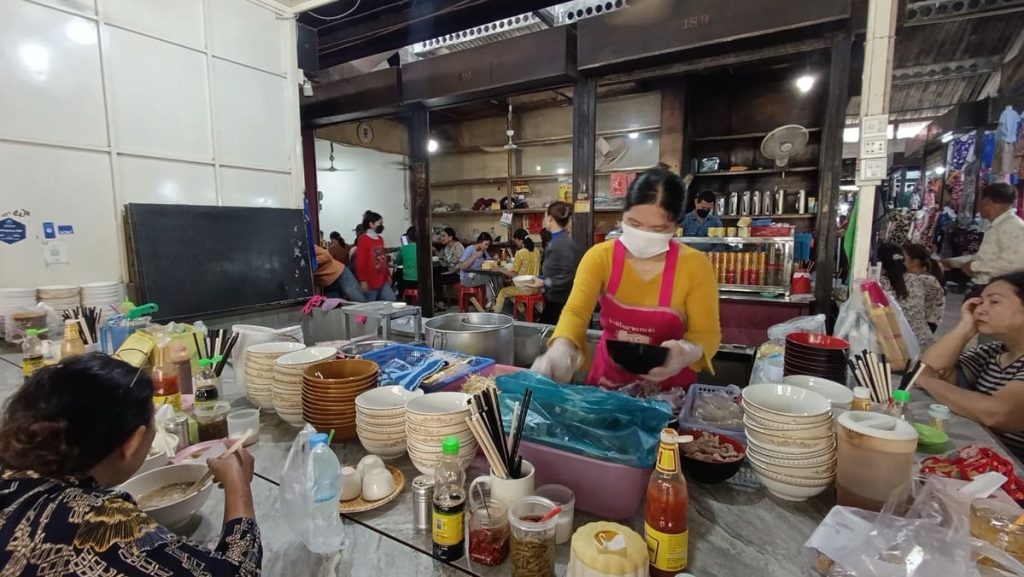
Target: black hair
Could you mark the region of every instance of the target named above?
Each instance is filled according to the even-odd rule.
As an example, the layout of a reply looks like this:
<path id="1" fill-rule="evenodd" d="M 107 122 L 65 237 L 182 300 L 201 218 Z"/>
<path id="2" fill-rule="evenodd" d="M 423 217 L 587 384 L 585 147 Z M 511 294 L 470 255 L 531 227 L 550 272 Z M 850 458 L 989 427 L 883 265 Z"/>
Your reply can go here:
<path id="1" fill-rule="evenodd" d="M 382 216 L 378 213 L 374 212 L 368 209 L 363 216 L 362 224 L 365 230 L 370 230 L 370 223 L 376 222 L 382 220 Z"/>
<path id="2" fill-rule="evenodd" d="M 1024 306 L 1024 271 L 1016 271 L 1009 273 L 1003 274 L 990 279 L 990 284 L 1001 281 L 1006 282 L 1012 286 L 1016 295 Z"/>
<path id="3" fill-rule="evenodd" d="M 357 237 L 363 234 L 367 230 L 367 226 L 362 223 L 358 223 L 355 228 L 354 231 Z"/>
<path id="4" fill-rule="evenodd" d="M 15 470 L 31 470 L 46 476 L 55 477 L 85 474 L 120 447 L 141 426 L 150 426 L 154 413 L 152 380 L 144 372 L 122 361 L 100 353 L 93 353 L 69 358 L 55 365 L 40 369 L 7 400 L 0 429 L 0 465 Z"/>
<path id="5" fill-rule="evenodd" d="M 457 241 L 458 239 L 456 232 L 452 227 L 444 227 L 443 232 L 453 240 Z"/>
<path id="6" fill-rule="evenodd" d="M 626 197 L 625 207 L 627 211 L 634 206 L 643 205 L 657 205 L 668 213 L 671 221 L 679 221 L 683 210 L 685 194 L 685 187 L 681 178 L 660 165 L 643 171 L 632 183 Z"/>
<path id="7" fill-rule="evenodd" d="M 533 252 L 535 247 L 533 240 L 529 236 L 528 230 L 522 228 L 518 228 L 513 234 L 513 238 L 521 241 L 524 243 L 524 247 L 530 252 Z"/>
<path id="8" fill-rule="evenodd" d="M 557 201 L 550 204 L 547 209 L 547 215 L 553 219 L 561 227 L 567 227 L 572 214 L 572 207 L 569 203 L 562 201 Z"/>
<path id="9" fill-rule="evenodd" d="M 546 229 L 541 229 L 540 235 L 542 244 L 542 248 L 546 249 L 549 243 L 551 242 L 552 236 L 551 232 Z"/>
<path id="10" fill-rule="evenodd" d="M 712 191 L 708 190 L 703 190 L 698 193 L 696 198 L 698 202 L 703 202 L 714 203 L 716 200 L 716 196 Z"/>
<path id="11" fill-rule="evenodd" d="M 333 240 L 337 240 L 341 243 L 343 244 L 344 242 L 339 232 L 337 231 L 332 231 L 329 236 L 329 238 Z"/>
<path id="12" fill-rule="evenodd" d="M 945 283 L 944 274 L 941 267 L 937 261 L 931 257 L 931 253 L 929 249 L 923 245 L 914 243 L 908 243 L 903 248 L 903 252 L 907 259 L 911 259 L 923 262 L 928 270 L 928 273 L 937 279 L 939 283 L 945 289 Z"/>
<path id="13" fill-rule="evenodd" d="M 415 227 L 411 226 L 406 230 L 406 235 L 410 242 L 414 241 L 416 236 L 416 231 Z"/>
<path id="14" fill-rule="evenodd" d="M 901 299 L 906 299 L 909 295 L 904 276 L 907 271 L 904 260 L 905 256 L 901 248 L 896 245 L 889 243 L 884 243 L 878 246 L 876 253 L 884 272 L 897 296 Z"/>
<path id="15" fill-rule="evenodd" d="M 1016 191 L 1011 184 L 1003 182 L 999 182 L 990 184 L 984 187 L 981 193 L 981 198 L 989 200 L 998 204 L 1011 205 L 1016 204 L 1017 195 Z"/>
<path id="16" fill-rule="evenodd" d="M 477 245 L 478 244 L 485 241 L 489 242 L 493 242 L 493 238 L 489 233 L 485 232 L 480 232 L 476 240 Z"/>

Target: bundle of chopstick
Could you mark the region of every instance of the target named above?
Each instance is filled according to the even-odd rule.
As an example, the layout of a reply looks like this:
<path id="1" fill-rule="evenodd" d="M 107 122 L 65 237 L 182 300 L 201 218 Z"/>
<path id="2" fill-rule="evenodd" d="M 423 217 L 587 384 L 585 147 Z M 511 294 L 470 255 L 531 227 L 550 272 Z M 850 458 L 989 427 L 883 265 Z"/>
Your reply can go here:
<path id="1" fill-rule="evenodd" d="M 526 389 L 522 403 L 517 403 L 512 417 L 510 434 L 506 437 L 496 388 L 490 388 L 473 395 L 470 405 L 471 416 L 467 418 L 467 423 L 484 452 L 494 475 L 503 479 L 519 479 L 522 473 L 522 458 L 518 453 L 526 418 L 532 398 L 532 390 Z"/>
<path id="2" fill-rule="evenodd" d="M 878 355 L 870 351 L 865 351 L 848 360 L 849 366 L 858 384 L 869 389 L 872 401 L 878 403 L 889 403 L 892 396 L 892 387 L 891 368 L 885 355 Z"/>
<path id="3" fill-rule="evenodd" d="M 220 376 L 235 345 L 238 339 L 238 334 L 229 334 L 229 331 L 225 329 L 215 329 L 209 330 L 204 338 L 200 340 L 197 333 L 193 332 L 197 354 L 202 358 L 212 358 L 220 356 L 221 360 L 214 368 L 216 375 Z"/>
<path id="4" fill-rule="evenodd" d="M 920 375 L 927 366 L 919 360 L 915 360 L 912 364 L 910 369 L 903 374 L 899 388 L 899 390 L 909 390 L 914 384 Z"/>
<path id="5" fill-rule="evenodd" d="M 67 309 L 62 312 L 62 316 L 63 320 L 75 320 L 79 326 L 79 330 L 82 339 L 85 345 L 91 345 L 98 342 L 98 332 L 101 314 L 101 309 L 97 307 L 87 307 L 79 306 L 72 309 Z"/>

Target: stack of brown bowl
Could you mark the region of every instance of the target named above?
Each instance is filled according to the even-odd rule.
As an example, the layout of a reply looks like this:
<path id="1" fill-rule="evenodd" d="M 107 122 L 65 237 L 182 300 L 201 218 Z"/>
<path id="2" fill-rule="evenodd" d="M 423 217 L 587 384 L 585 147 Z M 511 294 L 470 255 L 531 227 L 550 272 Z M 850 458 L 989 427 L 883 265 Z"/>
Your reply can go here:
<path id="1" fill-rule="evenodd" d="M 302 402 L 304 420 L 321 432 L 335 431 L 334 440 L 347 440 L 357 438 L 355 400 L 362 392 L 377 387 L 379 375 L 378 365 L 371 361 L 359 359 L 340 359 L 316 363 L 306 368 L 303 374 Z"/>

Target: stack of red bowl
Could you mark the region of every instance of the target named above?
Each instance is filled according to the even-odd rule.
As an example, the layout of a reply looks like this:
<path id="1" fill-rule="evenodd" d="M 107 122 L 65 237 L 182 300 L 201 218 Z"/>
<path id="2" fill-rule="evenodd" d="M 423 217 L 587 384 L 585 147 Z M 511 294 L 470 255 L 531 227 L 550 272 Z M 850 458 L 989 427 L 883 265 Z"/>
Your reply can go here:
<path id="1" fill-rule="evenodd" d="M 335 431 L 334 441 L 353 439 L 357 438 L 355 400 L 358 395 L 377 386 L 379 375 L 379 366 L 371 361 L 359 359 L 340 359 L 317 363 L 305 368 L 303 375 L 302 400 L 304 420 L 321 432 Z"/>
<path id="2" fill-rule="evenodd" d="M 850 345 L 845 340 L 824 334 L 807 332 L 790 333 L 786 339 L 784 361 L 784 376 L 795 375 L 808 375 L 824 378 L 840 383 L 846 383 L 847 363 Z"/>

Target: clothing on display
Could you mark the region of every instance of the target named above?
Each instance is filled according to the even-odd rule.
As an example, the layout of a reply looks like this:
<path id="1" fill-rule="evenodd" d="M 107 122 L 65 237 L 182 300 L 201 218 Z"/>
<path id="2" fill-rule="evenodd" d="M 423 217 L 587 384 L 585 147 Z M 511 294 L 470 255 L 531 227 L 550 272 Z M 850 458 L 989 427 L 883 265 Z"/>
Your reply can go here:
<path id="1" fill-rule="evenodd" d="M 1014 110 L 1012 106 L 1008 105 L 1001 114 L 996 134 L 999 141 L 1007 143 L 1016 143 L 1021 119 L 1021 116 Z"/>
<path id="2" fill-rule="evenodd" d="M 975 133 L 970 133 L 958 137 L 950 144 L 948 154 L 947 164 L 949 169 L 953 171 L 962 170 L 968 162 L 973 161 L 976 138 Z"/>

